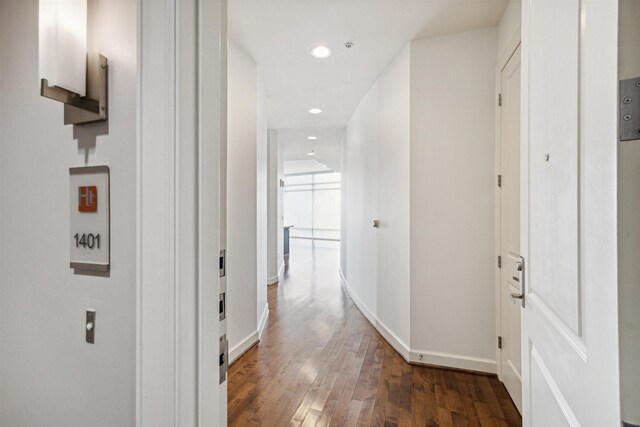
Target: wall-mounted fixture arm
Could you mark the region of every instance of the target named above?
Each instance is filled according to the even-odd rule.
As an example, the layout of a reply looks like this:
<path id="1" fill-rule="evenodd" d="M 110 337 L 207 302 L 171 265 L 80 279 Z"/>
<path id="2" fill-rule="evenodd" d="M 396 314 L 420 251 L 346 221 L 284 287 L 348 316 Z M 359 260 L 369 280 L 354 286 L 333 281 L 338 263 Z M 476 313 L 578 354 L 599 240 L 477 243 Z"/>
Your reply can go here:
<path id="1" fill-rule="evenodd" d="M 41 79 L 41 96 L 49 98 L 61 102 L 65 104 L 64 117 L 64 124 L 81 124 L 108 120 L 108 62 L 106 57 L 97 53 L 87 53 L 86 97 L 58 86 L 49 86 L 47 79 Z"/>

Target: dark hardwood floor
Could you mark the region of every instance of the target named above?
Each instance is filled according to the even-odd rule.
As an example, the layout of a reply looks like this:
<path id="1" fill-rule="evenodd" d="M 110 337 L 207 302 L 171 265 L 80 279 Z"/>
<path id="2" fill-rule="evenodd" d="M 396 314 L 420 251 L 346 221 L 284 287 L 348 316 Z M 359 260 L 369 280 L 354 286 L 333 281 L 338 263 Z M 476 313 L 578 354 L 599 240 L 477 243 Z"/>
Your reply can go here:
<path id="1" fill-rule="evenodd" d="M 341 288 L 338 271 L 339 247 L 337 243 L 292 240 L 290 268 L 281 283 L 268 290 L 270 314 L 262 341 L 237 360 L 230 368 L 228 414 L 230 426 L 475 426 L 521 426 L 521 418 L 503 386 L 496 377 L 450 370 L 408 365 L 367 321 Z"/>

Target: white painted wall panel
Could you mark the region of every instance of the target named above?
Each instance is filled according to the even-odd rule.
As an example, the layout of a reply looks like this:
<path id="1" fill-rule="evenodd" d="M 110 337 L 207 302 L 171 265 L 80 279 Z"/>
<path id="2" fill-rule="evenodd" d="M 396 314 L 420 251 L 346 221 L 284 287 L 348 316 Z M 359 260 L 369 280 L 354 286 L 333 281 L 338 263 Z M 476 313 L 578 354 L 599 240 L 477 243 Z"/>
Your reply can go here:
<path id="1" fill-rule="evenodd" d="M 227 319 L 229 346 L 231 350 L 256 331 L 259 318 L 257 314 L 257 279 L 258 271 L 256 255 L 258 250 L 257 233 L 257 193 L 257 164 L 258 160 L 257 143 L 258 74 L 256 65 L 250 57 L 233 43 L 229 43 L 228 58 L 228 150 L 227 165 L 228 169 L 227 216 L 228 237 L 227 248 Z"/>
<path id="2" fill-rule="evenodd" d="M 494 201 L 494 136 L 496 28 L 479 30 L 411 42 L 411 337 L 411 346 L 415 351 L 445 353 L 450 363 L 456 363 L 461 367 L 490 370 L 495 369 L 494 298 Z"/>
<path id="3" fill-rule="evenodd" d="M 114 1 L 97 0 L 91 7 L 99 7 L 99 14 L 92 14 L 89 41 L 90 48 L 98 48 L 109 58 L 109 122 L 76 127 L 63 125 L 63 105 L 39 95 L 38 64 L 38 0 L 0 2 L 0 220 L 0 426 L 131 426 L 135 423 L 136 287 L 136 103 L 137 2 L 132 0 Z M 77 275 L 69 268 L 68 234 L 69 230 L 69 166 L 108 164 L 111 169 L 111 271 L 109 277 Z M 97 310 L 96 345 L 87 344 L 84 339 L 85 309 Z"/>

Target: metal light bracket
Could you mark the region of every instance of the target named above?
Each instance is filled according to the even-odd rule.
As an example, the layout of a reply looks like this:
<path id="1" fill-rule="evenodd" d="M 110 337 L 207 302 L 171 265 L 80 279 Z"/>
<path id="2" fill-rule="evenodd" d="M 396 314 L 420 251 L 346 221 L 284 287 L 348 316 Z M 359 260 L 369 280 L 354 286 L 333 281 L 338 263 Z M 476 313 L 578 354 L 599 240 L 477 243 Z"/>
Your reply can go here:
<path id="1" fill-rule="evenodd" d="M 108 61 L 106 57 L 96 52 L 87 53 L 86 96 L 83 97 L 76 93 L 57 86 L 49 86 L 47 79 L 41 79 L 41 95 L 48 98 L 64 103 L 64 124 L 82 124 L 108 120 Z"/>

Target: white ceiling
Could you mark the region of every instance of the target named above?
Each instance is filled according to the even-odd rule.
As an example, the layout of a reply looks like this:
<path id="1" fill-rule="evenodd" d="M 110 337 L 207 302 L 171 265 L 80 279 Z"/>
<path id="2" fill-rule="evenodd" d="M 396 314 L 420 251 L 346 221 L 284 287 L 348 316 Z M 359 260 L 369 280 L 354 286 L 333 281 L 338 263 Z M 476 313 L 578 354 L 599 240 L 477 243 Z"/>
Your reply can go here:
<path id="1" fill-rule="evenodd" d="M 409 40 L 497 25 L 509 0 L 229 0 L 229 23 L 230 39 L 250 54 L 258 65 L 268 99 L 269 127 L 273 129 L 299 129 L 344 128 L 362 98 L 391 60 Z M 334 51 L 329 59 L 321 60 L 310 56 L 310 50 L 317 45 L 326 45 Z M 303 146 L 293 151 L 295 144 L 290 143 L 284 153 L 292 160 L 305 150 L 306 139 L 300 138 L 298 143 Z M 323 108 L 323 115 L 310 115 L 307 110 L 313 107 Z M 345 42 L 355 43 L 351 50 L 344 47 Z M 335 163 L 339 158 L 339 141 L 338 156 L 325 161 Z"/>
<path id="2" fill-rule="evenodd" d="M 287 129 L 278 131 L 278 143 L 283 145 L 284 157 L 285 162 L 314 160 L 320 163 L 327 165 L 330 169 L 340 171 L 340 165 L 341 143 L 344 132 L 344 128 L 332 128 L 296 129 Z M 307 137 L 312 135 L 319 139 L 312 141 L 308 140 Z M 315 156 L 308 156 L 308 153 L 313 150 L 315 152 Z"/>

